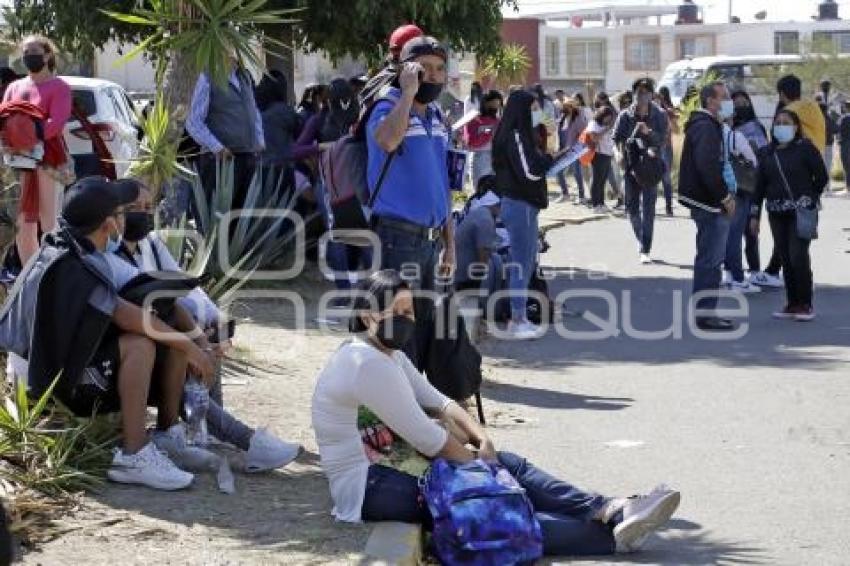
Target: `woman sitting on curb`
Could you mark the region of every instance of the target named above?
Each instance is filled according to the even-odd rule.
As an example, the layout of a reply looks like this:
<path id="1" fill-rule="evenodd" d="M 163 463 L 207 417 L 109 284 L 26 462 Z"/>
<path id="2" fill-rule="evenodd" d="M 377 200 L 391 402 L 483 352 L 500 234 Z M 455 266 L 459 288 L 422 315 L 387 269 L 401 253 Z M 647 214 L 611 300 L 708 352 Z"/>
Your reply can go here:
<path id="1" fill-rule="evenodd" d="M 612 498 L 586 492 L 539 470 L 522 457 L 508 452 L 497 452 L 490 438 L 465 410 L 435 389 L 400 350 L 414 330 L 413 293 L 395 270 L 383 270 L 363 282 L 349 328 L 357 336 L 337 349 L 319 376 L 312 402 L 312 419 L 321 458 L 321 466 L 328 479 L 334 504 L 333 515 L 341 521 L 399 521 L 430 526 L 432 518 L 420 495 L 418 477 L 368 461 L 357 425 L 358 408 L 362 405 L 374 413 L 388 427 L 429 459 L 439 457 L 454 462 L 467 462 L 477 458 L 500 463 L 525 488 L 543 532 L 544 552 L 551 555 L 595 555 L 637 551 L 650 533 L 666 523 L 679 505 L 680 493 L 660 486 L 647 495 L 625 498 Z M 477 449 L 477 454 L 430 418 L 426 411 L 454 423 Z"/>

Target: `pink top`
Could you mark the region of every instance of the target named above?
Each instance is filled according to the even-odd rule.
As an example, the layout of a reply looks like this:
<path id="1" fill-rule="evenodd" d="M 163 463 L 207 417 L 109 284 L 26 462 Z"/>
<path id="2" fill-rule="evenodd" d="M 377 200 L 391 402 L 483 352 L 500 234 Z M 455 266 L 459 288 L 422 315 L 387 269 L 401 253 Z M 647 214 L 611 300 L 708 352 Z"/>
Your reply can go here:
<path id="1" fill-rule="evenodd" d="M 25 77 L 10 84 L 4 94 L 3 102 L 24 101 L 34 104 L 47 114 L 48 118 L 46 124 L 45 139 L 50 139 L 62 135 L 63 129 L 71 114 L 72 104 L 72 96 L 70 87 L 66 82 L 57 77 L 52 78 L 40 83 L 36 83 L 29 77 Z"/>
<path id="2" fill-rule="evenodd" d="M 499 122 L 499 118 L 488 116 L 478 116 L 464 127 L 464 140 L 468 147 L 473 150 L 487 150 L 491 149 L 492 140 Z"/>

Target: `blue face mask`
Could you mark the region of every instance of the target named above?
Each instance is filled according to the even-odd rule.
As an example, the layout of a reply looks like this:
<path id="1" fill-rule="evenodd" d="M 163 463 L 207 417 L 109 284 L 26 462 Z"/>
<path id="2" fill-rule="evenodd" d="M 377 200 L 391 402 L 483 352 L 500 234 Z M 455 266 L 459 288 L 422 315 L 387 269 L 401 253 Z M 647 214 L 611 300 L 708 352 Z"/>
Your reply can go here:
<path id="1" fill-rule="evenodd" d="M 734 112 L 734 104 L 732 100 L 722 100 L 719 112 L 719 118 L 723 121 L 727 120 L 733 116 Z"/>
<path id="2" fill-rule="evenodd" d="M 544 118 L 542 110 L 532 110 L 532 127 L 536 127 L 542 123 Z"/>
<path id="3" fill-rule="evenodd" d="M 108 253 L 116 253 L 119 251 L 121 243 L 121 238 L 120 234 L 116 234 L 114 240 L 111 234 L 107 240 L 105 252 Z"/>
<path id="4" fill-rule="evenodd" d="M 776 141 L 781 144 L 785 144 L 790 142 L 794 139 L 795 135 L 795 131 L 794 126 L 790 125 L 775 125 L 773 129 L 773 134 Z"/>

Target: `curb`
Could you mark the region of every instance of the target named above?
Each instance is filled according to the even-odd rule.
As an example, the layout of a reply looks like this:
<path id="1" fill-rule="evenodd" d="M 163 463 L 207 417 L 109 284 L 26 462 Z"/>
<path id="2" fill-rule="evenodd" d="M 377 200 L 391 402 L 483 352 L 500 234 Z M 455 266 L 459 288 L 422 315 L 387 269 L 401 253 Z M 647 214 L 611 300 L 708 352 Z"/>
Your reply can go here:
<path id="1" fill-rule="evenodd" d="M 423 563 L 423 535 L 421 526 L 398 522 L 380 522 L 373 529 L 367 541 L 364 551 L 365 557 L 360 561 L 359 565 L 385 564 L 407 566 L 416 566 Z"/>

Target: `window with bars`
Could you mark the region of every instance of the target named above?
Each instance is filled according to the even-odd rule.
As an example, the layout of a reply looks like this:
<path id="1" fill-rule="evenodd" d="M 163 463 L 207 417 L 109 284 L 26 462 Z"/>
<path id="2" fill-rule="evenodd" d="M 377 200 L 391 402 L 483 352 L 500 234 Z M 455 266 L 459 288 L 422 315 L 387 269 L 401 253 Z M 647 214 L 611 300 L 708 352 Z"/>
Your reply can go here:
<path id="1" fill-rule="evenodd" d="M 774 33 L 774 53 L 778 55 L 795 54 L 800 54 L 800 48 L 799 31 L 779 31 Z"/>
<path id="2" fill-rule="evenodd" d="M 813 50 L 816 52 L 834 51 L 842 54 L 850 53 L 850 31 L 815 31 L 812 36 Z"/>
<path id="3" fill-rule="evenodd" d="M 625 39 L 625 70 L 630 71 L 656 71 L 660 70 L 660 40 L 659 36 L 627 36 Z"/>
<path id="4" fill-rule="evenodd" d="M 549 76 L 557 76 L 561 74 L 560 49 L 560 40 L 556 37 L 547 37 L 545 40 L 545 64 L 546 74 Z"/>
<path id="5" fill-rule="evenodd" d="M 711 56 L 715 55 L 715 37 L 712 35 L 691 35 L 687 36 L 677 36 L 677 44 L 679 59 Z"/>
<path id="6" fill-rule="evenodd" d="M 572 75 L 597 76 L 604 75 L 605 71 L 606 61 L 605 40 L 569 40 L 567 47 L 569 73 Z"/>

